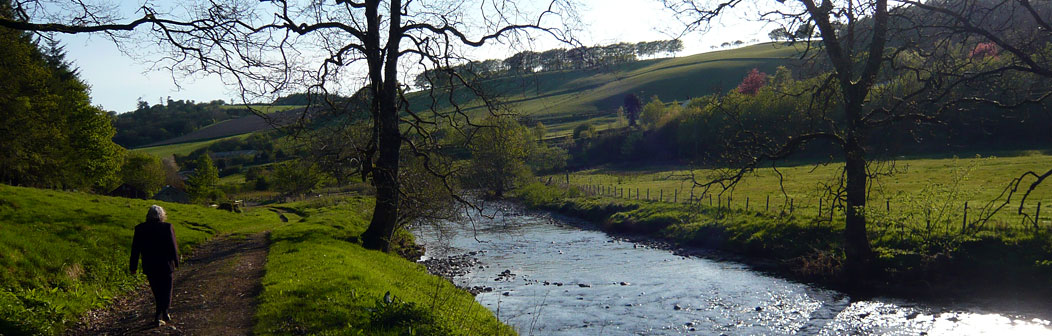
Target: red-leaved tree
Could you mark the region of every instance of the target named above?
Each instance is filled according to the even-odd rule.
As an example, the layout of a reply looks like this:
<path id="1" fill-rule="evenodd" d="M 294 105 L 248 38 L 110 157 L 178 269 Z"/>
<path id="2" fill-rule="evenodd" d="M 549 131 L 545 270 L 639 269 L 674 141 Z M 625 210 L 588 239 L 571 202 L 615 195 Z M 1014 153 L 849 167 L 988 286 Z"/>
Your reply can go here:
<path id="1" fill-rule="evenodd" d="M 970 53 L 969 58 L 978 58 L 997 57 L 1000 51 L 998 47 L 995 43 L 991 42 L 984 42 L 976 45 L 976 46 Z"/>
<path id="2" fill-rule="evenodd" d="M 748 95 L 755 95 L 759 89 L 766 85 L 767 74 L 758 70 L 757 68 L 753 68 L 746 76 L 737 88 L 737 92 Z"/>

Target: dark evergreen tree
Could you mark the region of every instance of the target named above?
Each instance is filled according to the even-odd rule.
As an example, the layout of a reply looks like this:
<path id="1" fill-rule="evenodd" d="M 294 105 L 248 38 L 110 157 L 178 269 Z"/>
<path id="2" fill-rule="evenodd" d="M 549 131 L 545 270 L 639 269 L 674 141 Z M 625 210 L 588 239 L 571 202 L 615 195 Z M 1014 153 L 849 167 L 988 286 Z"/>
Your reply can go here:
<path id="1" fill-rule="evenodd" d="M 629 126 L 635 126 L 639 116 L 642 106 L 640 99 L 634 93 L 630 93 L 625 96 L 623 106 L 627 117 L 629 122 Z"/>

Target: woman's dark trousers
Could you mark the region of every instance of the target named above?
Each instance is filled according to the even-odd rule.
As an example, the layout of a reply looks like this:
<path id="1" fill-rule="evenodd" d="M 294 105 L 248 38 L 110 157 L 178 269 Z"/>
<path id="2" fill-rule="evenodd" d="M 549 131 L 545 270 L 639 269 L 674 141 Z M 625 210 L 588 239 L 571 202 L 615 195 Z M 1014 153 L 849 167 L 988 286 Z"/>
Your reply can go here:
<path id="1" fill-rule="evenodd" d="M 173 286 L 173 273 L 161 273 L 159 274 L 147 274 L 147 278 L 155 298 L 156 306 L 156 313 L 159 314 L 167 313 L 170 306 Z"/>

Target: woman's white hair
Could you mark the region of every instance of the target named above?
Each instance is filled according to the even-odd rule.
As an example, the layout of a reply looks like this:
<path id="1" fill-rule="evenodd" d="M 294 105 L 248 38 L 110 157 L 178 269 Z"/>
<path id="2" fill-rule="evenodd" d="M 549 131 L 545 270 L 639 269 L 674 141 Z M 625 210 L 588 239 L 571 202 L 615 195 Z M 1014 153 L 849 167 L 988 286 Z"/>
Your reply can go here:
<path id="1" fill-rule="evenodd" d="M 157 205 L 152 205 L 149 209 L 147 215 L 147 221 L 154 221 L 163 222 L 167 220 L 166 212 L 163 208 Z"/>

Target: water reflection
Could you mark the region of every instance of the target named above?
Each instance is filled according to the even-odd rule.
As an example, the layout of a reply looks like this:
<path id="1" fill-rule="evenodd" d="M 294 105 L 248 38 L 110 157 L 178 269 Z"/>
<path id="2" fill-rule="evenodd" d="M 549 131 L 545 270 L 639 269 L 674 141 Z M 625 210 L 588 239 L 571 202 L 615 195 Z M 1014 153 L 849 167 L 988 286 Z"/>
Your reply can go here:
<path id="1" fill-rule="evenodd" d="M 677 256 L 665 250 L 653 249 L 612 238 L 600 232 L 576 229 L 546 215 L 512 210 L 494 212 L 492 218 L 477 216 L 442 228 L 424 227 L 415 229 L 419 241 L 427 247 L 425 258 L 439 258 L 474 251 L 483 266 L 455 279 L 460 285 L 490 287 L 494 291 L 479 294 L 476 299 L 524 335 L 659 335 L 663 334 L 736 335 L 845 335 L 868 334 L 891 335 L 1052 335 L 1049 321 L 985 312 L 978 308 L 935 307 L 888 299 L 856 301 L 839 292 L 817 288 L 760 274 L 736 263 Z"/>

